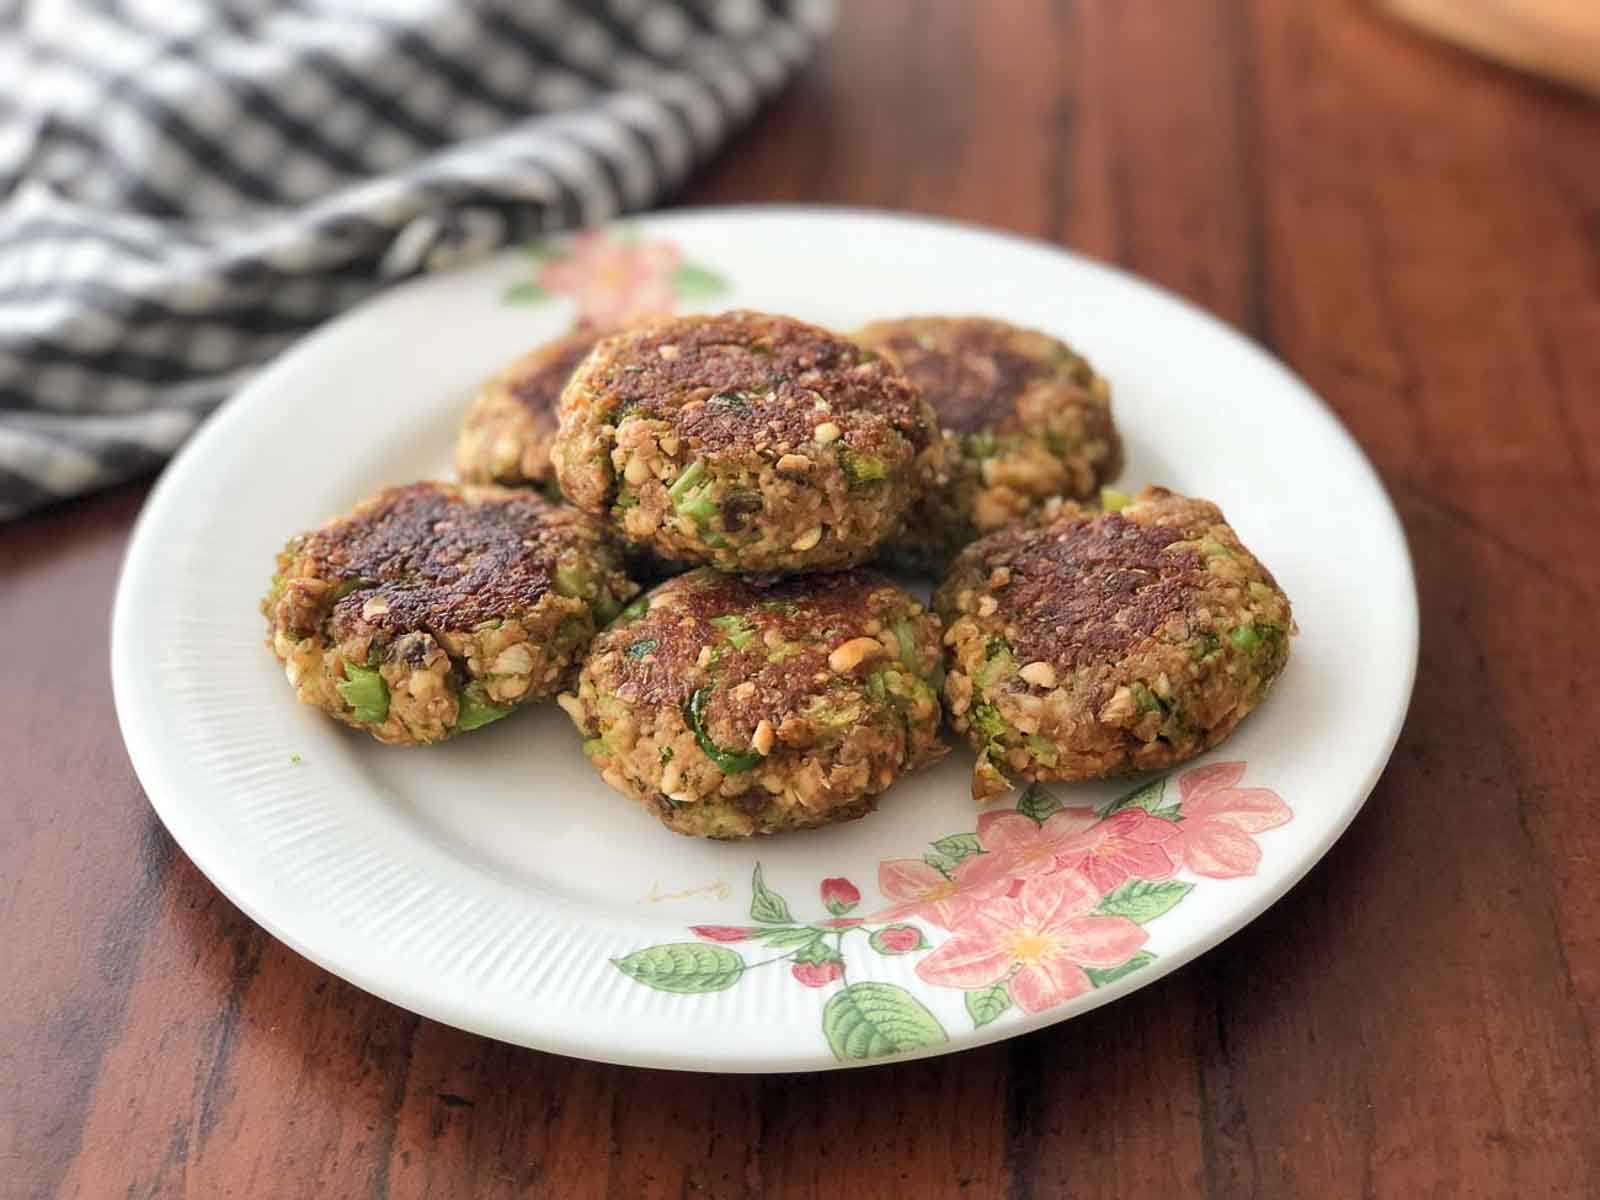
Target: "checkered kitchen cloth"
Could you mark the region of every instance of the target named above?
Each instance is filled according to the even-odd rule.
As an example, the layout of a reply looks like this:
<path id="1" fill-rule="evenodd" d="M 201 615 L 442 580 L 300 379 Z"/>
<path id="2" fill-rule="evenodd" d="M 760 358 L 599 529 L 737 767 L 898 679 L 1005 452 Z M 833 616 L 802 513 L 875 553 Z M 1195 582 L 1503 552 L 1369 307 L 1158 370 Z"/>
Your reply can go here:
<path id="1" fill-rule="evenodd" d="M 0 520 L 152 470 L 263 363 L 316 324 L 391 282 L 515 240 L 649 206 L 683 179 L 803 61 L 833 16 L 828 0 L 23 0 L 0 0 Z"/>

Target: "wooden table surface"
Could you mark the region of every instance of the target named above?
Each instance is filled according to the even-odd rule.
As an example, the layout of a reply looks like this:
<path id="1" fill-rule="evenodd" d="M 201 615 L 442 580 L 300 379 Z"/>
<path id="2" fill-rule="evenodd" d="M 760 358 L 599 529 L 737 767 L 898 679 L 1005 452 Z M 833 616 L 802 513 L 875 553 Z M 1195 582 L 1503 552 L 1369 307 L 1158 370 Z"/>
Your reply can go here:
<path id="1" fill-rule="evenodd" d="M 686 193 L 685 201 L 841 201 L 964 218 L 1045 238 L 1125 266 L 1182 293 L 1273 348 L 1334 406 L 1383 473 L 1412 541 L 1424 610 L 1420 671 L 1411 715 L 1388 771 L 1349 834 L 1287 899 L 1218 950 L 1114 1006 L 1026 1038 L 936 1060 L 816 1076 L 702 1077 L 599 1066 L 500 1045 L 412 1016 L 312 967 L 240 916 L 178 851 L 148 807 L 119 739 L 107 680 L 107 617 L 118 561 L 146 488 L 132 485 L 0 528 L 0 813 L 0 1196 L 1034 1196 L 1572 1196 L 1600 1194 L 1595 1108 L 1600 1038 L 1600 852 L 1596 608 L 1600 595 L 1600 108 L 1405 32 L 1356 2 L 1205 0 L 953 3 L 859 0 L 812 69 Z M 1196 402 L 1226 403 L 1226 380 L 1194 380 Z"/>

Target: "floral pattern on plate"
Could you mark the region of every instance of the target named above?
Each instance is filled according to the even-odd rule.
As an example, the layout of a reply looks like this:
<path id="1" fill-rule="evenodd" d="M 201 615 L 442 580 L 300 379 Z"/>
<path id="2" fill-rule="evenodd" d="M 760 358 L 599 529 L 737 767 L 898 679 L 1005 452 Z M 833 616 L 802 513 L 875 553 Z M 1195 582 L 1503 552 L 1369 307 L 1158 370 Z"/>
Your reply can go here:
<path id="1" fill-rule="evenodd" d="M 783 963 L 798 986 L 830 992 L 821 1011 L 821 1034 L 839 1061 L 874 1058 L 945 1043 L 949 1034 L 922 998 L 901 985 L 848 977 L 851 954 L 921 955 L 913 971 L 920 986 L 961 990 L 974 1029 L 989 1024 L 1013 1009 L 1037 1015 L 1155 962 L 1145 927 L 1187 898 L 1200 880 L 1254 875 L 1262 855 L 1254 835 L 1289 822 L 1293 812 L 1275 792 L 1241 785 L 1245 762 L 1221 762 L 1197 767 L 1149 782 L 1097 809 L 1068 805 L 1039 784 L 1025 790 L 1014 809 L 982 813 L 974 831 L 940 837 L 919 858 L 887 859 L 878 866 L 878 889 L 888 904 L 862 917 L 860 888 L 842 876 L 822 880 L 818 898 L 826 916 L 798 919 L 786 898 L 767 886 L 759 863 L 753 873 L 749 924 L 690 926 L 695 941 L 651 945 L 613 961 L 617 969 L 639 984 L 665 992 L 699 994 L 733 988 L 749 972 Z"/>
<path id="2" fill-rule="evenodd" d="M 626 226 L 608 226 L 585 231 L 567 239 L 524 247 L 535 264 L 533 278 L 512 285 L 501 297 L 507 304 L 540 304 L 558 296 L 574 302 L 576 328 L 618 328 L 675 312 L 680 301 L 710 299 L 728 289 L 723 276 L 702 265 L 686 262 L 678 244 L 666 239 L 642 237 Z"/>

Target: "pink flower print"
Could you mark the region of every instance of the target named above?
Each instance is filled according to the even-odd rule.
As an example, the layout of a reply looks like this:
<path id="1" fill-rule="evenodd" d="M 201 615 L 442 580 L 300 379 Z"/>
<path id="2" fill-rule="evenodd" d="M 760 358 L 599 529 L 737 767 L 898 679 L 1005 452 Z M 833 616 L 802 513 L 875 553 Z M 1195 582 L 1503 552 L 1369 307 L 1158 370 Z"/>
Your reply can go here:
<path id="1" fill-rule="evenodd" d="M 947 929 L 955 928 L 976 909 L 980 901 L 1003 892 L 1009 882 L 1001 856 L 977 853 L 962 860 L 949 878 L 920 859 L 894 859 L 880 862 L 878 889 L 896 903 L 870 918 L 874 923 L 899 921 L 912 917 L 919 917 Z"/>
<path id="2" fill-rule="evenodd" d="M 979 818 L 978 837 L 987 850 L 1005 863 L 1004 871 L 1018 882 L 1065 867 L 1081 871 L 1105 893 L 1114 889 L 1131 876 L 1147 879 L 1167 879 L 1177 870 L 1177 863 L 1161 844 L 1173 837 L 1177 826 L 1137 808 L 1127 809 L 1101 821 L 1090 807 L 1072 807 L 1059 810 L 1039 826 L 1027 815 L 1011 811 L 987 813 Z"/>
<path id="3" fill-rule="evenodd" d="M 1074 840 L 1097 824 L 1098 818 L 1092 809 L 1082 807 L 1062 808 L 1040 825 L 1025 814 L 1009 810 L 984 813 L 978 819 L 977 835 L 984 848 L 1014 881 L 1054 871 L 1058 865 L 1058 856 L 1074 844 Z"/>
<path id="4" fill-rule="evenodd" d="M 647 318 L 672 312 L 675 306 L 673 275 L 681 262 L 681 251 L 671 242 L 643 240 L 627 242 L 599 229 L 576 235 L 566 253 L 546 263 L 538 275 L 538 284 L 549 292 L 569 296 L 578 303 L 578 326 L 601 329 L 633 325 Z"/>
<path id="5" fill-rule="evenodd" d="M 1260 847 L 1251 835 L 1287 823 L 1294 814 L 1275 792 L 1262 788 L 1239 788 L 1235 786 L 1247 768 L 1244 762 L 1209 764 L 1184 773 L 1179 779 L 1182 821 L 1165 848 L 1194 874 L 1215 878 L 1229 878 L 1254 874 L 1261 859 Z"/>
<path id="6" fill-rule="evenodd" d="M 816 962 L 797 962 L 792 965 L 791 972 L 794 978 L 805 986 L 813 988 L 823 987 L 843 977 L 843 964 L 839 961 Z"/>
<path id="7" fill-rule="evenodd" d="M 804 947 L 795 954 L 791 969 L 792 976 L 804 986 L 815 988 L 823 987 L 843 977 L 844 971 L 844 960 L 839 953 L 818 941 Z"/>
<path id="8" fill-rule="evenodd" d="M 1083 967 L 1117 967 L 1141 948 L 1148 934 L 1129 918 L 1092 915 L 1103 894 L 1086 876 L 1074 870 L 1028 878 L 1017 896 L 990 899 L 947 940 L 917 965 L 916 974 L 927 983 L 970 991 L 985 988 L 1009 978 L 1009 991 L 1016 1004 L 1027 1013 L 1043 1012 L 1089 990 L 1093 986 Z"/>
<path id="9" fill-rule="evenodd" d="M 871 946 L 880 953 L 888 955 L 899 955 L 912 952 L 923 948 L 928 944 L 920 928 L 910 925 L 898 924 L 888 926 L 872 933 L 869 939 Z"/>
<path id="10" fill-rule="evenodd" d="M 1058 865 L 1082 871 L 1105 895 L 1131 877 L 1146 880 L 1168 879 L 1177 871 L 1180 861 L 1166 846 L 1178 833 L 1178 824 L 1152 815 L 1143 809 L 1132 806 L 1097 823 L 1071 839 L 1061 847 L 1056 858 Z"/>
<path id="11" fill-rule="evenodd" d="M 690 931 L 702 939 L 723 943 L 733 943 L 746 940 L 759 932 L 753 927 L 710 925 L 690 925 Z"/>
<path id="12" fill-rule="evenodd" d="M 820 885 L 820 895 L 826 909 L 837 918 L 854 909 L 861 899 L 860 891 L 847 879 L 841 877 L 825 878 Z"/>

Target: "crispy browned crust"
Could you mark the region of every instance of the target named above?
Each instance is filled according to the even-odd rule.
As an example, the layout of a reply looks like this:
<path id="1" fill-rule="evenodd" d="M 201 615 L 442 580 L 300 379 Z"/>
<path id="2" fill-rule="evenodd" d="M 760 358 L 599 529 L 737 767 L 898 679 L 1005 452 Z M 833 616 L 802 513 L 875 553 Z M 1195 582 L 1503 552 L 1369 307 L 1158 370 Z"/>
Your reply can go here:
<path id="1" fill-rule="evenodd" d="M 474 399 L 465 416 L 456 449 L 457 472 L 464 482 L 543 487 L 553 486 L 554 474 L 549 452 L 559 428 L 558 411 L 560 395 L 573 372 L 603 335 L 600 331 L 580 330 L 548 342 L 519 357 L 488 382 Z"/>
<path id="2" fill-rule="evenodd" d="M 601 331 L 579 330 L 554 340 L 528 353 L 510 368 L 504 378 L 507 393 L 522 404 L 541 429 L 547 429 L 553 433 L 558 427 L 557 413 L 561 393 L 576 368 L 604 335 Z"/>
<path id="3" fill-rule="evenodd" d="M 558 550 L 575 537 L 604 539 L 591 518 L 554 505 L 533 494 L 432 483 L 387 488 L 345 517 L 303 536 L 292 549 L 305 574 L 336 583 L 361 583 L 333 609 L 332 632 L 339 637 L 359 619 L 374 597 L 382 597 L 388 608 L 366 622 L 395 634 L 419 629 L 466 630 L 514 612 L 532 610 L 551 589 Z"/>
<path id="4" fill-rule="evenodd" d="M 861 816 L 900 775 L 941 757 L 937 676 L 941 661 L 938 621 L 912 597 L 886 580 L 857 571 L 787 580 L 766 586 L 701 568 L 662 584 L 596 638 L 575 691 L 559 699 L 586 739 L 584 749 L 607 783 L 635 798 L 677 832 L 714 837 L 742 837 L 808 827 Z"/>
<path id="5" fill-rule="evenodd" d="M 933 600 L 946 625 L 947 671 L 944 694 L 953 722 L 979 752 L 973 794 L 987 799 L 1020 780 L 1079 779 L 1173 765 L 1223 740 L 1262 699 L 1286 663 L 1294 626 L 1289 603 L 1269 571 L 1244 547 L 1215 504 L 1151 487 L 1118 513 L 1058 501 L 1042 521 L 1006 529 L 975 542 L 959 555 Z"/>
<path id="6" fill-rule="evenodd" d="M 865 452 L 881 453 L 887 427 L 908 442 L 914 454 L 926 448 L 935 435 L 915 392 L 891 365 L 863 352 L 859 346 L 824 329 L 786 317 L 738 311 L 718 315 L 675 318 L 608 339 L 574 377 L 569 398 L 589 404 L 595 413 L 621 420 L 633 414 L 667 418 L 691 442 L 710 452 L 768 442 L 808 443 L 818 420 L 816 400 L 826 399 L 845 443 Z"/>
<path id="7" fill-rule="evenodd" d="M 887 545 L 884 559 L 906 569 L 939 571 L 963 545 L 979 536 L 1030 516 L 1052 497 L 1090 498 L 1121 469 L 1121 442 L 1112 419 L 1109 387 L 1084 358 L 1049 334 L 982 317 L 911 317 L 872 323 L 856 333 L 857 340 L 899 364 L 937 416 L 945 437 L 945 473 L 939 487 L 908 513 L 905 530 Z"/>
<path id="8" fill-rule="evenodd" d="M 513 707 L 549 696 L 568 680 L 597 628 L 612 618 L 638 589 L 623 570 L 621 553 L 599 521 L 521 490 L 421 483 L 386 489 L 321 528 L 291 539 L 281 555 L 264 607 L 270 643 L 299 699 L 390 744 L 416 745 L 443 740 L 502 717 Z"/>
<path id="9" fill-rule="evenodd" d="M 1025 528 L 1003 531 L 985 542 L 979 558 L 987 570 L 1005 563 L 1013 579 L 1004 596 L 1016 652 L 1028 661 L 1045 660 L 1066 667 L 1112 659 L 1151 634 L 1175 613 L 1183 613 L 1206 587 L 1208 574 L 1203 558 L 1194 549 L 1169 550 L 1195 526 L 1190 517 L 1222 520 L 1214 505 L 1201 501 L 1175 504 L 1171 524 L 1141 525 L 1116 514 L 1077 510 L 1053 523 L 1044 535 Z"/>
<path id="10" fill-rule="evenodd" d="M 1046 345 L 1044 352 L 1022 353 L 1017 347 L 1018 327 L 985 318 L 947 318 L 925 317 L 875 322 L 860 330 L 859 341 L 892 355 L 935 412 L 943 429 L 960 435 L 987 429 L 1011 431 L 1019 426 L 1015 401 L 1030 385 L 1081 364 L 1082 385 L 1093 376 L 1086 363 L 1064 350 L 1059 360 Z"/>
<path id="11" fill-rule="evenodd" d="M 943 449 L 932 412 L 901 373 L 880 355 L 827 331 L 786 317 L 733 311 L 721 315 L 676 318 L 604 339 L 575 372 L 561 399 L 561 429 L 551 453 L 561 489 L 574 504 L 596 515 L 607 514 L 627 538 L 672 562 L 712 564 L 728 571 L 783 573 L 847 568 L 867 559 L 940 472 Z"/>
<path id="12" fill-rule="evenodd" d="M 702 568 L 671 580 L 651 592 L 649 613 L 634 624 L 608 629 L 594 649 L 632 645 L 647 638 L 658 643 L 643 660 L 624 657 L 619 693 L 629 703 L 680 705 L 705 679 L 697 660 L 708 639 L 719 643 L 718 674 L 756 685 L 745 693 L 718 687 L 706 709 L 712 724 L 746 740 L 760 717 L 792 711 L 829 681 L 828 654 L 839 642 L 864 634 L 869 623 L 881 634 L 886 622 L 906 613 L 909 599 L 899 587 L 867 572 L 853 571 L 789 579 L 764 586 Z M 742 649 L 718 635 L 711 619 L 730 614 L 741 616 L 753 634 Z M 798 649 L 776 662 L 769 661 L 769 638 Z"/>

